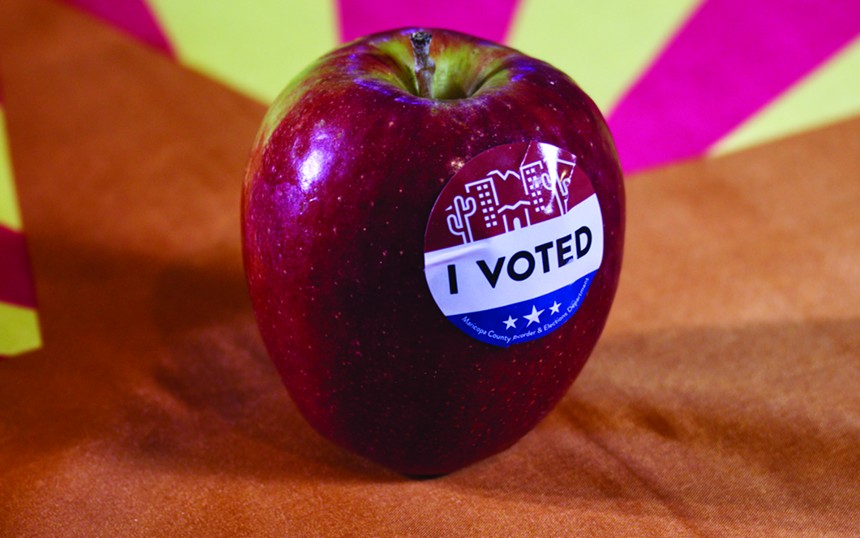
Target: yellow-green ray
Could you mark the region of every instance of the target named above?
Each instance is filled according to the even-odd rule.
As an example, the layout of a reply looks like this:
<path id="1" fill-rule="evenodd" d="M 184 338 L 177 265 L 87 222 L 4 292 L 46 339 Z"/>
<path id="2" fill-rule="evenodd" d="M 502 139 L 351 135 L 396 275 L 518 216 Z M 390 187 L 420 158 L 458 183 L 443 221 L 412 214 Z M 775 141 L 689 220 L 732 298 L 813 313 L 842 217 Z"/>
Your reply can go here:
<path id="1" fill-rule="evenodd" d="M 528 54 L 549 62 L 569 75 L 592 97 L 604 113 L 608 113 L 616 103 L 661 50 L 700 2 L 696 0 L 657 0 L 646 2 L 631 0 L 593 0 L 578 2 L 563 0 L 523 0 L 513 24 L 508 41 L 510 45 Z"/>
<path id="2" fill-rule="evenodd" d="M 270 102 L 290 80 L 311 62 L 331 49 L 337 42 L 337 25 L 333 5 L 331 1 L 269 0 L 256 0 L 252 2 L 230 2 L 195 0 L 150 0 L 150 4 L 176 51 L 179 61 L 265 103 Z"/>
<path id="3" fill-rule="evenodd" d="M 17 203 L 17 199 L 12 169 L 5 123 L 5 118 L 2 107 L 0 110 L 0 225 L 17 231 L 21 231 L 21 219 Z"/>
<path id="4" fill-rule="evenodd" d="M 0 355 L 10 356 L 19 354 L 39 348 L 42 343 L 36 310 L 0 302 Z"/>

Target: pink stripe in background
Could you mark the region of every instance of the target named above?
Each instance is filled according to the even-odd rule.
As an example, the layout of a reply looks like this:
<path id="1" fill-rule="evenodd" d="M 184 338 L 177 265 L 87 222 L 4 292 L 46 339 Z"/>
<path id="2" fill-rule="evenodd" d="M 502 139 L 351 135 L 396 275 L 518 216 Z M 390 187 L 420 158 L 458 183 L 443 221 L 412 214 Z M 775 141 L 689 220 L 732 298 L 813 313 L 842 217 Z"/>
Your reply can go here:
<path id="1" fill-rule="evenodd" d="M 860 33 L 860 3 L 856 0 L 835 0 L 816 2 L 805 0 L 707 0 L 687 22 L 675 38 L 620 102 L 610 115 L 609 120 L 625 170 L 630 172 L 678 159 L 697 156 L 806 74 L 824 61 Z"/>
<path id="2" fill-rule="evenodd" d="M 421 26 L 443 28 L 461 31 L 498 42 L 504 41 L 516 11 L 518 0 L 437 0 L 426 2 L 405 2 L 401 0 L 381 0 L 377 1 L 357 0 L 338 0 L 341 41 L 350 41 L 364 35 L 385 30 L 407 26 Z"/>
<path id="3" fill-rule="evenodd" d="M 171 57 L 175 57 L 173 49 L 167 36 L 160 26 L 154 14 L 145 0 L 62 0 L 65 2 L 100 18 L 146 43 Z"/>
<path id="4" fill-rule="evenodd" d="M 12 230 L 0 224 L 0 301 L 26 307 L 35 307 L 35 298 L 27 249 L 24 235 L 18 231 Z M 3 97 L 1 85 L 0 88 L 0 114 L 2 114 Z M 7 180 L 12 181 L 11 176 Z M 5 148 L 0 148 L 1 152 Z"/>
<path id="5" fill-rule="evenodd" d="M 26 307 L 34 308 L 36 304 L 26 243 L 24 235 L 0 225 L 0 301 Z"/>

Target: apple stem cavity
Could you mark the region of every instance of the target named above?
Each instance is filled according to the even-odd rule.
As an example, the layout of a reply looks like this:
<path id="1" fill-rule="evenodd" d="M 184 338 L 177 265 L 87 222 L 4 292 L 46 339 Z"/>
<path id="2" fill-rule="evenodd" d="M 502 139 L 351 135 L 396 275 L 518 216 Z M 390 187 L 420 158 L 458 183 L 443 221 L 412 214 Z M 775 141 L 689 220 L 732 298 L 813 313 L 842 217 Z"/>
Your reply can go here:
<path id="1" fill-rule="evenodd" d="M 418 96 L 426 98 L 432 98 L 433 77 L 435 70 L 435 64 L 430 56 L 430 44 L 432 37 L 430 33 L 422 30 L 412 33 L 410 37 L 413 49 L 415 61 L 415 71 L 418 88 Z"/>

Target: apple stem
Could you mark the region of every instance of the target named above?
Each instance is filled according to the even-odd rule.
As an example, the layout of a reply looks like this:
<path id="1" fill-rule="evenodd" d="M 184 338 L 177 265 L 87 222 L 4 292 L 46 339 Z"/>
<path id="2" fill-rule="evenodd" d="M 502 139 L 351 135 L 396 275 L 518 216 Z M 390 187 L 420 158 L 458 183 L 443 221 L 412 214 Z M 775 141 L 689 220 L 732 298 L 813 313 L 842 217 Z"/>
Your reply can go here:
<path id="1" fill-rule="evenodd" d="M 415 70 L 418 87 L 418 96 L 432 99 L 432 85 L 433 75 L 435 71 L 435 64 L 429 55 L 432 36 L 429 32 L 421 31 L 415 31 L 410 37 L 413 49 L 415 61 Z"/>

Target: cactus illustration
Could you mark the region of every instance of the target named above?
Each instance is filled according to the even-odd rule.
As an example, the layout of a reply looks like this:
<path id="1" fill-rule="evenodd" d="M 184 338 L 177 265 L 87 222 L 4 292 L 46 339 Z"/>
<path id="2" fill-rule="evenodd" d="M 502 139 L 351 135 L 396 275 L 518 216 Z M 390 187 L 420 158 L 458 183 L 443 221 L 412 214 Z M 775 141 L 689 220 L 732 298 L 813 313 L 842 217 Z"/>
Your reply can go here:
<path id="1" fill-rule="evenodd" d="M 446 219 L 449 231 L 454 235 L 460 236 L 465 244 L 473 241 L 473 237 L 469 218 L 477 212 L 477 204 L 474 198 L 471 197 L 465 198 L 459 195 L 454 197 L 453 208 L 453 213 L 448 215 Z"/>

